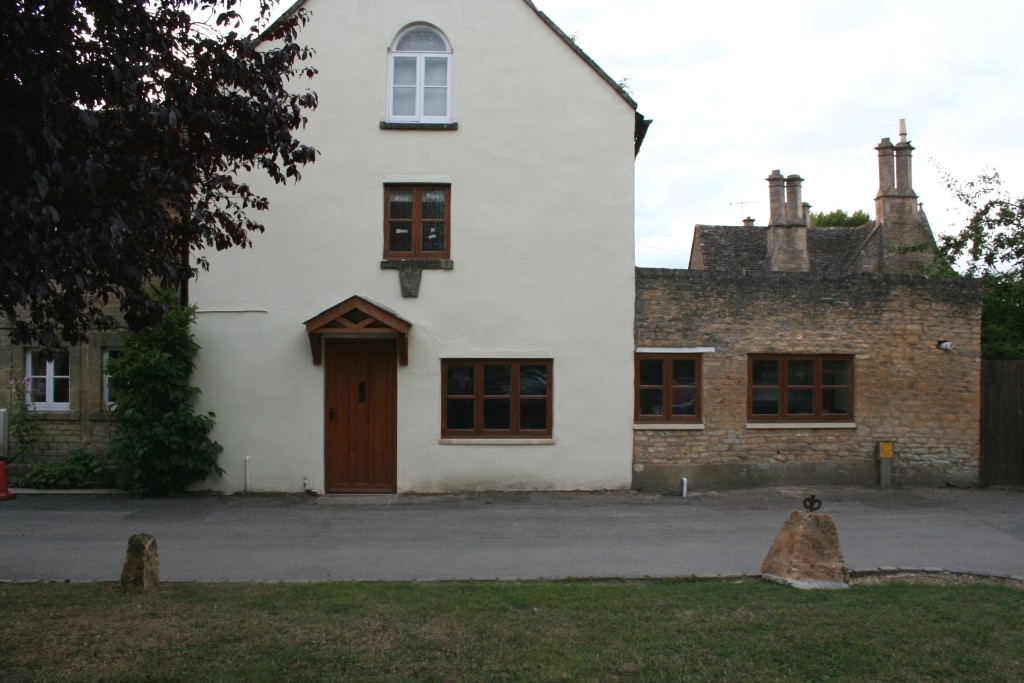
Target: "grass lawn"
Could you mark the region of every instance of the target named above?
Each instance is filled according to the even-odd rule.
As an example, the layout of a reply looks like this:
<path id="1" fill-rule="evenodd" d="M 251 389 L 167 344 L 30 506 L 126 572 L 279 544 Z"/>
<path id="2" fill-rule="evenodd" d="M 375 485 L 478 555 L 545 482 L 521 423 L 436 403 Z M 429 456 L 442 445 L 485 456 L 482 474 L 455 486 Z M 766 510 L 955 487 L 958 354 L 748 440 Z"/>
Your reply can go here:
<path id="1" fill-rule="evenodd" d="M 856 587 L 843 591 L 800 591 L 754 579 L 687 581 L 391 584 L 165 584 L 147 595 L 125 595 L 116 584 L 0 584 L 0 680 L 20 681 L 706 681 L 1024 681 L 1024 590 L 990 585 L 929 586 L 900 583 Z"/>

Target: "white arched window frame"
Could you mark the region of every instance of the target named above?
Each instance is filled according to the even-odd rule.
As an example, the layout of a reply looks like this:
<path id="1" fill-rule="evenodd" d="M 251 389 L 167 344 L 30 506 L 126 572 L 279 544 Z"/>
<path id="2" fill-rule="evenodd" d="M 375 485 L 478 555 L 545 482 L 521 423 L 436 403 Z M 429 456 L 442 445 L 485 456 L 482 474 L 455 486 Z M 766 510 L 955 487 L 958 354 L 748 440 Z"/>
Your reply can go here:
<path id="1" fill-rule="evenodd" d="M 417 25 L 403 30 L 396 38 L 389 51 L 388 80 L 388 121 L 399 123 L 451 123 L 451 85 L 452 57 L 450 44 L 439 31 L 429 26 Z"/>

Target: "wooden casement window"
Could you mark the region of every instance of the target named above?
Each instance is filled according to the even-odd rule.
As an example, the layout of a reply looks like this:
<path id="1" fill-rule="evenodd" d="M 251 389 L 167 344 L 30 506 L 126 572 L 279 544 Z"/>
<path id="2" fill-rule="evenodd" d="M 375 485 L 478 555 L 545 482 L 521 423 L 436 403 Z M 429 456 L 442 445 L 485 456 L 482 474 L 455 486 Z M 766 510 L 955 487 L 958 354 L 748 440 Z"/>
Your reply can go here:
<path id="1" fill-rule="evenodd" d="M 853 419 L 854 391 L 854 372 L 853 357 L 848 355 L 750 355 L 748 359 L 748 418 L 752 421 L 808 422 L 817 421 L 848 421 Z"/>
<path id="2" fill-rule="evenodd" d="M 552 436 L 552 359 L 509 360 L 505 359 L 485 360 L 442 360 L 442 436 L 476 438 L 501 437 L 524 438 L 546 438 Z"/>
<path id="3" fill-rule="evenodd" d="M 391 259 L 447 259 L 450 255 L 450 185 L 385 185 L 385 236 L 384 257 Z"/>
<path id="4" fill-rule="evenodd" d="M 678 422 L 695 423 L 701 420 L 701 354 L 662 354 L 642 353 L 635 356 L 635 401 L 634 420 L 638 422 Z"/>

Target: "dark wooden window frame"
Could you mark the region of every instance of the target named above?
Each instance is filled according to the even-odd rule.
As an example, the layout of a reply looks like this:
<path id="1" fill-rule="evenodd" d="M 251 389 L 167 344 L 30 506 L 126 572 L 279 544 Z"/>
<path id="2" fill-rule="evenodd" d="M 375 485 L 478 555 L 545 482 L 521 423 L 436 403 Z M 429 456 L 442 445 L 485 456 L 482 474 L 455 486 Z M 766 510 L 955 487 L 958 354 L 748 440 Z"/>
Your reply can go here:
<path id="1" fill-rule="evenodd" d="M 450 258 L 451 248 L 451 185 L 436 183 L 389 183 L 384 185 L 384 218 L 383 222 L 384 234 L 384 260 L 445 260 Z M 445 215 L 443 221 L 434 219 L 425 222 L 444 222 L 444 251 L 422 251 L 422 229 L 424 221 L 420 212 L 422 204 L 421 198 L 423 190 L 443 190 L 445 194 Z M 413 190 L 413 214 L 411 219 L 412 235 L 412 251 L 397 251 L 392 249 L 390 241 L 391 233 L 390 199 L 392 190 Z"/>
<path id="2" fill-rule="evenodd" d="M 634 369 L 634 421 L 638 423 L 700 423 L 702 419 L 702 354 L 696 353 L 636 353 Z M 662 391 L 662 406 L 673 406 L 672 394 L 675 389 L 693 389 L 695 396 L 695 414 L 676 415 L 669 409 L 668 414 L 654 415 L 641 414 L 641 390 L 652 390 L 660 387 Z M 664 365 L 676 360 L 689 360 L 695 363 L 695 376 L 693 385 L 675 385 L 672 381 L 671 367 L 666 372 Z M 640 367 L 641 361 L 651 361 L 658 360 L 663 362 L 663 382 L 658 385 L 641 384 L 641 376 Z"/>
<path id="3" fill-rule="evenodd" d="M 855 364 L 853 355 L 833 354 L 752 354 L 748 356 L 747 401 L 747 417 L 749 422 L 850 422 L 854 420 L 855 396 Z M 792 389 L 813 389 L 813 413 L 787 414 L 788 404 L 788 392 Z M 788 361 L 799 361 L 808 360 L 813 361 L 814 383 L 805 385 L 793 385 L 788 383 Z M 778 389 L 778 414 L 754 414 L 753 407 L 755 389 Z M 824 389 L 846 389 L 848 393 L 848 413 L 823 413 L 823 393 Z M 847 384 L 824 385 L 822 365 L 823 361 L 844 361 L 848 363 Z M 778 361 L 778 384 L 755 385 L 753 375 L 754 363 L 758 361 Z"/>
<path id="4" fill-rule="evenodd" d="M 512 439 L 551 438 L 553 434 L 553 359 L 442 359 L 442 415 L 441 434 L 443 438 L 507 438 Z M 510 429 L 484 429 L 484 407 L 485 397 L 489 399 L 507 398 L 510 402 Z M 510 365 L 510 385 L 508 395 L 485 394 L 484 383 L 484 368 L 488 365 Z M 448 394 L 448 368 L 454 365 L 471 365 L 474 369 L 474 389 L 472 394 Z M 546 429 L 524 429 L 519 426 L 519 408 L 521 400 L 544 402 L 546 413 Z M 546 394 L 520 394 L 520 366 L 546 366 Z M 473 399 L 473 429 L 449 429 L 449 399 Z"/>

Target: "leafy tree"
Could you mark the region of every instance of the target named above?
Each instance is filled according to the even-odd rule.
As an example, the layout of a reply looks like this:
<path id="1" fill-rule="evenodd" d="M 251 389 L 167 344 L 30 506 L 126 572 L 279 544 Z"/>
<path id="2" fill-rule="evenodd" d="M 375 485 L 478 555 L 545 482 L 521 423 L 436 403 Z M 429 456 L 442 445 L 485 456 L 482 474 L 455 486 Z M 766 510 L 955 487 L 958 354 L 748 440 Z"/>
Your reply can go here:
<path id="1" fill-rule="evenodd" d="M 0 177 L 0 311 L 10 325 L 11 342 L 52 347 L 86 340 L 88 330 L 117 328 L 117 308 L 129 326 L 136 330 L 155 322 L 163 311 L 146 293 L 152 283 L 180 288 L 187 299 L 187 282 L 209 264 L 197 251 L 250 245 L 250 234 L 265 229 L 251 214 L 269 207 L 267 202 L 241 178 L 246 171 L 264 172 L 277 183 L 300 178 L 299 167 L 314 161 L 316 153 L 292 134 L 306 123 L 305 111 L 317 105 L 316 93 L 289 91 L 289 80 L 316 74 L 306 63 L 312 52 L 294 41 L 309 15 L 300 8 L 267 27 L 279 0 L 259 0 L 259 17 L 246 29 L 237 11 L 239 0 L 5 0 L 0 5 L 0 143 L 4 156 Z"/>
<path id="2" fill-rule="evenodd" d="M 223 473 L 217 462 L 222 446 L 208 438 L 214 424 L 215 414 L 196 415 L 193 403 L 201 391 L 189 383 L 199 348 L 192 335 L 191 326 L 195 316 L 195 307 L 182 307 L 172 292 L 165 290 L 154 297 L 154 302 L 164 310 L 164 315 L 156 326 L 124 336 L 122 352 L 108 361 L 109 382 L 118 403 L 113 413 L 114 423 L 113 445 L 115 455 L 128 466 L 131 476 L 130 490 L 137 495 L 170 495 L 184 490 L 190 485 L 211 475 Z"/>
<path id="3" fill-rule="evenodd" d="M 997 359 L 1024 358 L 1024 197 L 1014 198 L 1002 189 L 1002 181 L 996 171 L 980 174 L 976 179 L 961 183 L 944 172 L 945 184 L 969 212 L 968 224 L 956 234 L 941 236 L 938 246 L 939 259 L 967 276 L 980 277 L 983 283 L 982 322 L 982 349 L 984 358 Z"/>
<path id="4" fill-rule="evenodd" d="M 809 223 L 810 227 L 855 227 L 863 225 L 871 221 L 870 215 L 860 209 L 848 215 L 844 210 L 837 209 L 828 213 L 822 212 L 810 212 L 809 217 Z"/>

